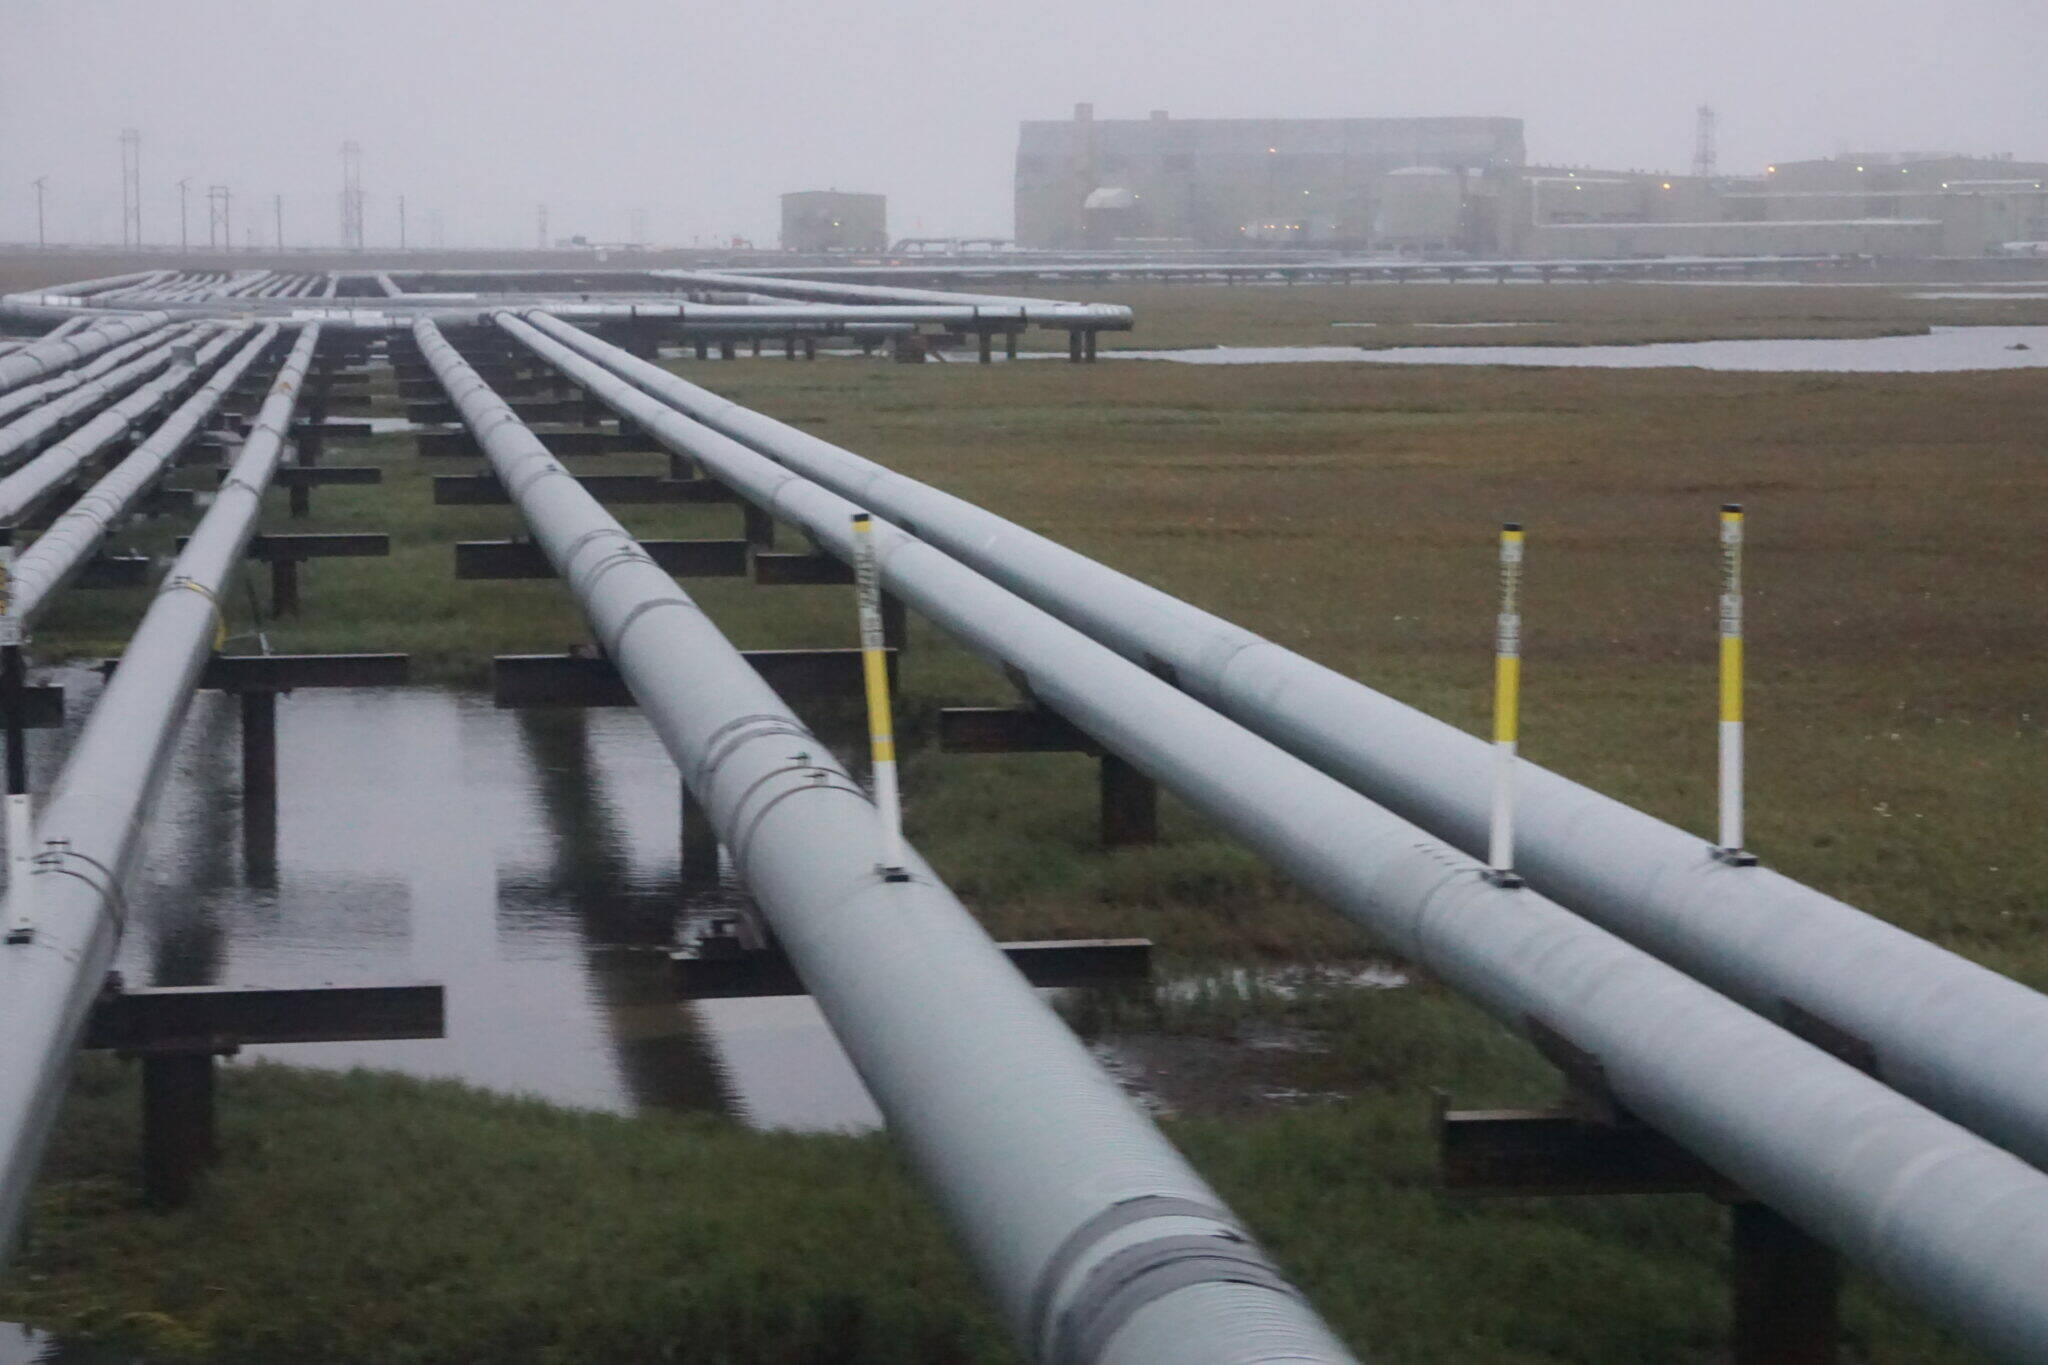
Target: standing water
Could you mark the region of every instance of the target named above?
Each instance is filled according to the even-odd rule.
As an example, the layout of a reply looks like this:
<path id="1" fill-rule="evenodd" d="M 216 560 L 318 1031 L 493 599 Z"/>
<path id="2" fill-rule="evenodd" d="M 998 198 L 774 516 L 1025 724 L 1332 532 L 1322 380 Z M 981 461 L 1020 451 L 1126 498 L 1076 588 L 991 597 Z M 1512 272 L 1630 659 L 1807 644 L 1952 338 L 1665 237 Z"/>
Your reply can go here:
<path id="1" fill-rule="evenodd" d="M 720 1111 L 761 1127 L 867 1128 L 879 1115 L 811 1001 L 801 997 L 678 1004 L 669 985 L 666 953 L 682 916 L 716 909 L 716 897 L 687 901 L 678 883 L 680 792 L 676 770 L 637 710 L 495 710 L 487 698 L 427 690 L 301 691 L 280 698 L 278 798 L 274 819 L 242 809 L 238 712 L 232 697 L 203 692 L 194 702 L 156 818 L 117 966 L 129 986 L 368 984 L 429 981 L 446 987 L 445 1039 L 255 1047 L 243 1054 L 320 1067 L 371 1066 L 541 1096 L 560 1103 L 625 1112 L 648 1108 Z M 80 723 L 98 686 L 96 674 L 65 670 L 70 728 Z M 61 749 L 38 740 L 35 788 L 46 791 Z"/>

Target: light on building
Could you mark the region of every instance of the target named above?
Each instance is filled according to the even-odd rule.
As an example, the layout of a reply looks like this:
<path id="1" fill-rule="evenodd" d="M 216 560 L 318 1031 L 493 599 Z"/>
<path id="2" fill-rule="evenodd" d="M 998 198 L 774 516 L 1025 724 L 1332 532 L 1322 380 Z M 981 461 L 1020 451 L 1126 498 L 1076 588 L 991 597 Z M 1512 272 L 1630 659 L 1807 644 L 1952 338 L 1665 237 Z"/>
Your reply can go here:
<path id="1" fill-rule="evenodd" d="M 1269 146 L 1268 150 L 1269 154 L 1277 154 L 1277 147 Z"/>
<path id="2" fill-rule="evenodd" d="M 1775 165 L 1767 166 L 1767 174 L 1775 174 L 1778 168 Z"/>
<path id="3" fill-rule="evenodd" d="M 1673 187 L 1671 182 L 1663 182 L 1662 187 L 1665 190 L 1671 190 Z"/>

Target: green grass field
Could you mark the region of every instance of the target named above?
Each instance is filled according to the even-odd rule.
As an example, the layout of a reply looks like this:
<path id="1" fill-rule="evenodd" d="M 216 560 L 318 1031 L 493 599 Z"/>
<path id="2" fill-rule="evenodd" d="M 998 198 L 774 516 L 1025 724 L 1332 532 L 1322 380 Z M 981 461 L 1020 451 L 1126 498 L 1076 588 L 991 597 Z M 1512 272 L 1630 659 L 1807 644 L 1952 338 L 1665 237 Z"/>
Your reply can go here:
<path id="1" fill-rule="evenodd" d="M 2040 372 L 1896 376 L 1149 364 L 897 365 L 831 359 L 678 366 L 695 381 L 991 508 L 1455 723 L 1480 729 L 1488 696 L 1493 527 L 1504 518 L 1527 524 L 1525 753 L 1532 759 L 1705 834 L 1713 803 L 1715 508 L 1730 499 L 1750 508 L 1751 843 L 1774 866 L 2034 986 L 2048 984 L 2039 818 L 2048 789 L 2045 717 L 2048 397 Z M 577 1116 L 389 1079 L 239 1069 L 226 1085 L 230 1153 L 199 1208 L 158 1219 L 128 1205 L 133 1083 L 109 1065 L 89 1071 L 42 1192 L 39 1230 L 0 1310 L 143 1345 L 168 1359 L 1009 1359 L 881 1141 L 761 1136 L 706 1122 Z M 1429 1091 L 1470 1107 L 1544 1100 L 1555 1083 L 1527 1046 L 1427 981 L 1406 989 L 1089 1007 L 1088 1031 L 1232 1041 L 1256 1026 L 1297 1029 L 1311 1044 L 1269 1061 L 1274 1084 L 1329 1100 L 1184 1116 L 1169 1127 L 1360 1350 L 1393 1362 L 1714 1361 L 1724 1346 L 1721 1213 L 1699 1199 L 1457 1202 L 1431 1188 Z M 999 937 L 1149 934 L 1174 970 L 1372 956 L 1374 946 L 1170 800 L 1161 846 L 1107 853 L 1094 846 L 1094 774 L 1085 758 L 940 756 L 930 742 L 935 708 L 1010 695 L 990 671 L 917 622 L 902 673 L 910 835 Z M 264 625 L 275 649 L 408 649 L 423 680 L 476 686 L 491 653 L 558 648 L 586 636 L 559 584 L 456 582 L 449 542 L 511 534 L 511 510 L 433 508 L 425 476 L 460 469 L 390 437 L 328 457 L 386 467 L 382 488 L 321 490 L 314 520 L 272 529 L 388 529 L 393 557 L 311 565 L 303 621 Z M 1462 310 L 1466 321 L 1563 310 L 1581 340 L 1658 326 L 1714 334 L 1861 334 L 1954 319 L 1865 290 L 1722 290 L 1625 288 L 1456 286 L 1407 290 L 1141 288 L 1135 345 L 1301 342 L 1336 311 Z M 846 589 L 685 584 L 742 647 L 849 643 L 855 627 Z M 1975 1359 L 1860 1281 L 1851 1300 L 1852 1360 L 1897 1364 Z M 73 594 L 38 632 L 43 654 L 115 651 L 147 593 Z M 735 509 L 619 509 L 648 536 L 737 536 Z M 792 1210 L 798 1189 L 828 1191 L 834 1224 Z M 617 456 L 591 469 L 659 468 L 659 457 Z"/>

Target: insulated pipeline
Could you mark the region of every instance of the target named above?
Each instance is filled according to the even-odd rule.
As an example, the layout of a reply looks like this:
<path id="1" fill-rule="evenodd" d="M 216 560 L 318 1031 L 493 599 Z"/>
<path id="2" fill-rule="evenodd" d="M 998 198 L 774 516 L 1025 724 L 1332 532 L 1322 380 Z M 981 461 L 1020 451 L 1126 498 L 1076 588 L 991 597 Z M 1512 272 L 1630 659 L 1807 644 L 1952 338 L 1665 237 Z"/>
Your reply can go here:
<path id="1" fill-rule="evenodd" d="M 2048 998 L 1776 872 L 1718 861 L 1710 842 L 1526 761 L 1515 767 L 1516 869 L 1537 890 L 1773 1018 L 1801 1023 L 1867 1045 L 1885 1082 L 2040 1165 L 2048 1165 Z M 533 325 L 672 407 L 901 525 L 1116 652 L 1170 676 L 1185 692 L 1468 854 L 1486 850 L 1494 758 L 1488 743 L 994 514 L 715 395 L 549 316 L 533 315 Z"/>
<path id="2" fill-rule="evenodd" d="M 162 311 L 111 316 L 79 332 L 53 340 L 47 337 L 0 359 L 0 394 L 48 376 L 128 340 L 163 327 L 171 320 Z"/>
<path id="3" fill-rule="evenodd" d="M 11 574 L 7 612 L 25 623 L 31 622 L 90 560 L 111 529 L 164 474 L 242 376 L 258 361 L 280 333 L 273 324 L 256 331 L 213 376 L 18 555 Z M 239 334 L 221 338 L 220 345 L 239 339 Z"/>
<path id="4" fill-rule="evenodd" d="M 884 831 L 868 797 L 695 606 L 427 321 L 413 330 L 419 347 L 709 817 L 782 944 L 1030 1356 L 1049 1365 L 1212 1365 L 1352 1359 L 1205 1184 L 1029 987 L 931 870 L 911 854 L 907 881 L 889 882 L 877 867 Z"/>
<path id="5" fill-rule="evenodd" d="M 320 328 L 306 327 L 285 361 L 228 476 L 159 589 L 68 756 L 54 793 L 36 824 L 32 874 L 8 890 L 3 908 L 8 940 L 0 944 L 0 1248 L 11 1247 L 92 1006 L 103 987 L 128 914 L 124 891 L 138 859 L 144 829 L 174 751 L 182 719 L 221 630 L 223 600 L 257 526 L 264 492 L 278 465 Z"/>
<path id="6" fill-rule="evenodd" d="M 1519 1031 L 1560 1038 L 1599 1067 L 1620 1102 L 1763 1200 L 2016 1362 L 2048 1357 L 2048 1176 L 1540 895 L 1493 884 L 1483 863 L 1463 855 L 905 531 L 877 521 L 874 550 L 887 588 L 975 652 L 1021 679 L 1030 694 L 1266 856 L 1323 899 Z M 498 325 L 670 450 L 690 456 L 750 502 L 800 527 L 833 556 L 851 561 L 854 503 L 689 419 L 509 314 Z"/>

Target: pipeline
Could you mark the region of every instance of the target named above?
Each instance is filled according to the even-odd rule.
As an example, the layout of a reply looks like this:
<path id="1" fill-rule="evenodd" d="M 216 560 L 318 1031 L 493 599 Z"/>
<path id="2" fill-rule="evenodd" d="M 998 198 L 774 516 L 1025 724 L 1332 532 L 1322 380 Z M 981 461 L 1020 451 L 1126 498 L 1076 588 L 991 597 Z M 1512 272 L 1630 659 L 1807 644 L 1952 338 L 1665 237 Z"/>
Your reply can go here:
<path id="1" fill-rule="evenodd" d="M 262 327 L 201 387 L 130 453 L 48 526 L 14 561 L 5 612 L 27 626 L 88 563 L 111 529 L 168 470 L 174 460 L 238 382 L 272 344 L 280 330 L 275 324 Z M 231 334 L 214 343 L 222 346 L 238 338 Z"/>
<path id="2" fill-rule="evenodd" d="M 13 354 L 0 358 L 0 394 L 26 383 L 46 377 L 128 340 L 164 327 L 171 319 L 163 311 L 111 316 L 81 332 L 53 340 L 46 337 Z"/>
<path id="3" fill-rule="evenodd" d="M 164 372 L 97 414 L 14 472 L 0 478 L 0 527 L 15 527 L 80 473 L 88 461 L 175 400 L 193 381 L 210 371 L 241 329 L 224 329 L 187 361 L 175 351 Z"/>
<path id="4" fill-rule="evenodd" d="M 207 324 L 180 324 L 151 335 L 140 354 L 58 398 L 43 403 L 0 428 L 0 470 L 13 468 L 31 457 L 48 439 L 138 386 L 151 375 L 172 363 L 177 353 L 177 342 Z"/>
<path id="5" fill-rule="evenodd" d="M 259 521 L 264 493 L 278 465 L 320 329 L 305 327 L 282 367 L 228 476 L 147 610 L 77 741 L 37 826 L 33 869 L 25 885 L 9 886 L 4 906 L 7 940 L 0 944 L 0 1247 L 13 1245 L 35 1171 L 69 1076 L 80 1035 L 110 965 L 127 917 L 124 889 L 139 857 L 143 830 L 176 746 L 178 730 L 205 664 L 219 644 L 224 599 Z"/>
<path id="6" fill-rule="evenodd" d="M 1597 1064 L 1619 1101 L 1759 1198 L 2016 1361 L 2048 1359 L 2048 1176 L 1536 893 L 1492 884 L 1482 863 L 1463 855 L 901 529 L 877 523 L 874 549 L 888 589 L 981 656 L 1019 677 L 1029 693 L 1256 849 L 1397 952 L 1420 963 L 1517 1031 L 1557 1035 Z M 851 562 L 854 503 L 679 413 L 508 313 L 498 326 L 670 450 L 689 455 L 755 505 L 800 527 L 831 554 Z"/>
<path id="7" fill-rule="evenodd" d="M 870 800 L 689 599 L 469 367 L 430 321 L 415 325 L 415 340 L 721 836 L 802 977 L 1033 1359 L 1051 1362 L 1167 1362 L 1344 1361 L 1352 1358 L 1251 1241 L 1236 1219 L 1027 985 L 927 866 L 911 857 L 912 881 L 887 882 L 875 867 L 882 827 Z M 1141 1353 L 1126 1339 L 1167 1340 Z"/>
<path id="8" fill-rule="evenodd" d="M 2048 997 L 1775 872 L 1718 862 L 1707 841 L 1524 760 L 1516 766 L 1517 870 L 1536 889 L 1773 1019 L 1810 1018 L 1871 1048 L 1885 1082 L 2039 1165 L 2048 1166 Z M 1488 743 L 965 501 L 724 399 L 545 315 L 534 325 L 679 411 L 894 521 L 1120 654 L 1167 673 L 1180 689 L 1466 853 L 1486 848 L 1493 759 Z"/>
<path id="9" fill-rule="evenodd" d="M 97 378 L 136 356 L 165 343 L 169 334 L 153 332 L 108 349 L 89 361 L 62 371 L 47 379 L 29 384 L 0 396 L 0 423 L 12 419 L 15 415 L 70 392 L 89 380 Z"/>

